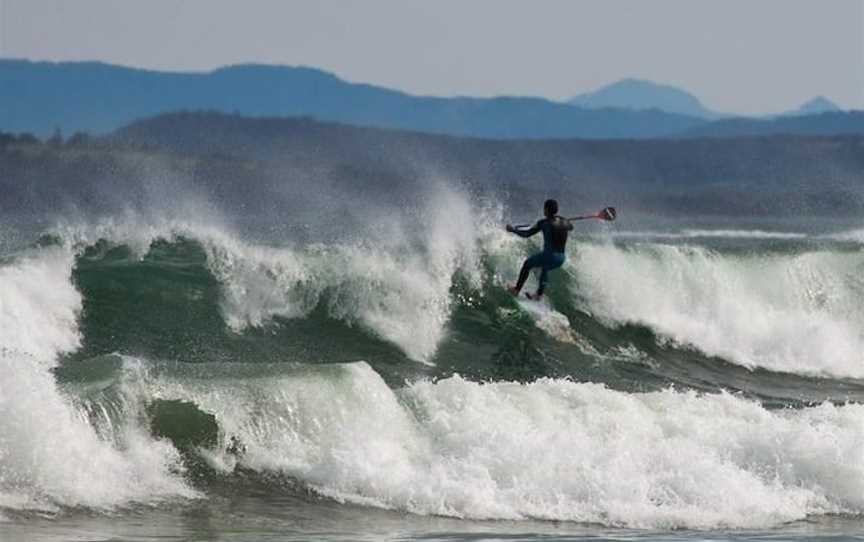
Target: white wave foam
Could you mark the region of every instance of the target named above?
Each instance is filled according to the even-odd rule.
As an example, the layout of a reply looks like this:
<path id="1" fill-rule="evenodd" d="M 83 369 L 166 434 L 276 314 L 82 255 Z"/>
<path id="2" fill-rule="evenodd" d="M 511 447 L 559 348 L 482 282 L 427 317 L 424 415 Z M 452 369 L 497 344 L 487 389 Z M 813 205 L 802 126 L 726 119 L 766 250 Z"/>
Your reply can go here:
<path id="1" fill-rule="evenodd" d="M 412 512 L 470 518 L 570 520 L 628 527 L 671 528 L 765 527 L 817 514 L 864 511 L 863 407 L 824 405 L 799 411 L 769 411 L 752 402 L 726 394 L 704 396 L 670 391 L 642 394 L 616 392 L 597 385 L 547 379 L 526 385 L 512 383 L 476 384 L 454 377 L 436 382 L 418 382 L 394 393 L 367 364 L 299 368 L 294 374 L 230 382 L 161 379 L 153 384 L 162 397 L 190 400 L 214 415 L 226 433 L 238 436 L 248 450 L 241 461 L 248 469 L 284 473 L 337 500 Z"/>
<path id="2" fill-rule="evenodd" d="M 770 231 L 754 229 L 747 230 L 727 229 L 685 229 L 679 232 L 647 231 L 613 231 L 604 233 L 604 236 L 645 238 L 662 239 L 687 239 L 710 238 L 747 239 L 804 239 L 809 238 L 807 234 L 799 232 Z"/>
<path id="3" fill-rule="evenodd" d="M 82 506 L 108 508 L 132 501 L 151 501 L 174 495 L 191 496 L 191 492 L 174 472 L 178 469 L 176 452 L 167 444 L 154 441 L 130 425 L 118 429 L 115 442 L 101 438 L 82 412 L 60 393 L 48 368 L 54 365 L 58 354 L 71 351 L 79 346 L 80 338 L 77 326 L 77 316 L 81 309 L 81 298 L 70 280 L 74 255 L 66 248 L 52 247 L 21 255 L 0 268 L 0 508 L 53 510 L 58 506 Z"/>
<path id="4" fill-rule="evenodd" d="M 120 216 L 106 218 L 94 223 L 86 222 L 62 222 L 50 229 L 48 233 L 58 236 L 62 243 L 71 250 L 79 251 L 86 247 L 94 245 L 97 241 L 104 240 L 113 245 L 126 245 L 134 257 L 141 258 L 145 256 L 154 241 L 161 239 L 171 242 L 183 237 L 195 239 L 202 238 L 221 238 L 226 236 L 224 227 L 216 223 L 185 220 L 175 218 L 149 219 L 130 211 Z"/>
<path id="5" fill-rule="evenodd" d="M 580 247 L 571 267 L 578 278 L 577 294 L 587 305 L 593 314 L 616 323 L 635 322 L 649 326 L 664 336 L 742 365 L 803 374 L 864 378 L 864 257 L 857 253 L 812 252 L 799 255 L 724 255 L 701 248 L 652 245 L 624 248 L 586 243 Z"/>
<path id="6" fill-rule="evenodd" d="M 51 362 L 57 353 L 72 351 L 79 346 L 80 339 L 77 327 L 77 316 L 81 309 L 81 297 L 70 281 L 74 257 L 71 251 L 57 247 L 52 248 L 22 255 L 11 264 L 0 267 L 0 348 L 27 353 L 35 358 Z"/>
<path id="7" fill-rule="evenodd" d="M 331 316 L 352 323 L 357 322 L 398 346 L 413 360 L 429 362 L 445 332 L 451 309 L 450 290 L 454 273 L 460 268 L 469 278 L 479 282 L 475 233 L 478 221 L 465 197 L 443 190 L 429 205 L 426 216 L 419 219 L 422 228 L 419 238 L 412 238 L 401 223 L 386 228 L 386 235 L 353 244 L 317 245 L 300 249 L 255 246 L 224 236 L 212 236 L 205 241 L 208 252 L 208 265 L 224 286 L 223 310 L 227 324 L 236 330 L 260 325 L 274 316 L 291 317 L 303 316 L 318 305 L 325 293 L 329 299 L 328 311 Z"/>
<path id="8" fill-rule="evenodd" d="M 458 270 L 475 285 L 480 283 L 478 241 L 481 233 L 491 228 L 490 212 L 474 209 L 466 196 L 443 186 L 432 189 L 427 205 L 410 216 L 382 214 L 371 218 L 368 228 L 358 236 L 360 240 L 300 247 L 292 246 L 274 247 L 247 242 L 223 227 L 174 219 L 151 223 L 134 214 L 93 224 L 68 224 L 57 226 L 54 230 L 68 246 L 77 248 L 90 245 L 101 239 L 129 246 L 137 256 L 143 257 L 154 240 L 186 237 L 201 242 L 207 252 L 209 268 L 222 285 L 222 312 L 227 325 L 236 331 L 263 325 L 275 316 L 293 318 L 305 316 L 326 297 L 328 315 L 349 323 L 362 325 L 384 339 L 393 343 L 414 360 L 429 363 L 445 333 L 452 306 L 450 294 L 454 273 Z"/>
<path id="9" fill-rule="evenodd" d="M 864 244 L 864 229 L 857 229 L 837 233 L 829 234 L 822 236 L 824 238 L 837 241 L 846 242 L 855 242 Z"/>
<path id="10" fill-rule="evenodd" d="M 716 229 L 686 229 L 681 232 L 682 236 L 690 238 L 735 238 L 740 239 L 744 238 L 749 239 L 804 239 L 808 237 L 806 233 L 776 231 L 754 230 Z"/>
<path id="11" fill-rule="evenodd" d="M 537 327 L 551 337 L 559 341 L 573 344 L 576 343 L 576 338 L 572 329 L 568 318 L 563 314 L 552 309 L 547 300 L 533 301 L 518 299 L 517 302 L 522 309 L 532 316 Z"/>
<path id="12" fill-rule="evenodd" d="M 116 442 L 99 436 L 84 414 L 70 404 L 69 400 L 58 392 L 52 375 L 36 365 L 32 358 L 4 353 L 0 355 L 0 506 L 19 509 L 54 510 L 56 506 L 82 506 L 107 509 L 133 502 L 155 502 L 174 496 L 191 497 L 195 495 L 178 474 L 182 470 L 177 453 L 168 443 L 154 440 L 131 424 L 115 428 Z"/>

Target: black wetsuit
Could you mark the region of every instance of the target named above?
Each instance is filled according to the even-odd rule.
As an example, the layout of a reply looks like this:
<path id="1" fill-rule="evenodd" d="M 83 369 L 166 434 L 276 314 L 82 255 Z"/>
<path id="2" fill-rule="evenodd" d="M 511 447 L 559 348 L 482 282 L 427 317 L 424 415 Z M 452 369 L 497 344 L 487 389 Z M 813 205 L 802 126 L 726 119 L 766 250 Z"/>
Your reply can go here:
<path id="1" fill-rule="evenodd" d="M 521 290 L 532 268 L 541 267 L 541 272 L 537 294 L 538 296 L 542 295 L 548 280 L 548 271 L 555 269 L 563 265 L 566 258 L 565 249 L 569 231 L 573 229 L 572 223 L 562 217 L 556 215 L 552 218 L 544 218 L 537 222 L 532 228 L 525 230 L 513 230 L 513 232 L 522 237 L 530 237 L 539 232 L 543 232 L 544 240 L 544 247 L 543 251 L 535 254 L 528 258 L 523 265 L 516 287 L 517 292 Z"/>

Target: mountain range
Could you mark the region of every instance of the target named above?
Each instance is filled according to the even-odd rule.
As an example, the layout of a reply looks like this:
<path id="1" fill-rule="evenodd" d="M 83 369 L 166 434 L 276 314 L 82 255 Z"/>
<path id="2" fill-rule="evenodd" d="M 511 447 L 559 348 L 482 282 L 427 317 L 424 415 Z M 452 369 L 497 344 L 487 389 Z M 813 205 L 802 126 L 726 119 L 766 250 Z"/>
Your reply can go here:
<path id="1" fill-rule="evenodd" d="M 629 79 L 577 97 L 567 104 L 534 97 L 452 98 L 417 96 L 390 89 L 344 81 L 334 75 L 314 68 L 256 65 L 239 65 L 201 73 L 158 72 L 91 62 L 50 63 L 0 59 L 0 132 L 30 132 L 44 138 L 58 130 L 66 134 L 81 131 L 97 134 L 108 133 L 136 120 L 171 111 L 217 111 L 255 117 L 304 117 L 355 125 L 494 139 L 629 139 L 681 137 L 717 132 L 726 135 L 747 135 L 752 126 L 741 122 L 723 125 L 723 130 L 711 130 L 712 121 L 725 122 L 721 114 L 708 110 L 695 96 L 673 87 Z M 837 118 L 819 118 L 820 133 L 831 133 L 831 121 L 837 121 L 844 132 L 864 133 L 860 118 L 836 111 Z M 809 124 L 810 112 L 831 110 L 832 104 L 823 99 L 805 104 L 799 112 L 805 121 L 777 125 L 781 130 Z M 758 133 L 766 130 L 765 124 L 758 124 Z"/>
<path id="2" fill-rule="evenodd" d="M 648 110 L 653 109 L 711 120 L 740 117 L 736 115 L 714 111 L 706 107 L 695 95 L 677 87 L 655 83 L 651 81 L 628 78 L 605 86 L 593 91 L 576 96 L 567 101 L 572 105 L 592 109 L 614 108 L 633 110 Z M 768 119 L 789 116 L 803 116 L 842 111 L 840 107 L 823 96 L 818 96 L 806 102 L 796 109 L 784 112 L 777 115 L 767 115 L 761 118 Z"/>
<path id="3" fill-rule="evenodd" d="M 825 113 L 832 113 L 841 111 L 840 107 L 823 96 L 819 96 L 804 103 L 798 109 L 784 113 L 782 116 L 800 116 Z"/>
<path id="4" fill-rule="evenodd" d="M 612 108 L 639 110 L 657 109 L 669 113 L 674 113 L 706 119 L 716 119 L 724 116 L 705 107 L 698 98 L 686 91 L 672 86 L 658 84 L 650 81 L 634 79 L 625 79 L 591 92 L 581 94 L 567 101 L 572 105 L 593 109 Z"/>

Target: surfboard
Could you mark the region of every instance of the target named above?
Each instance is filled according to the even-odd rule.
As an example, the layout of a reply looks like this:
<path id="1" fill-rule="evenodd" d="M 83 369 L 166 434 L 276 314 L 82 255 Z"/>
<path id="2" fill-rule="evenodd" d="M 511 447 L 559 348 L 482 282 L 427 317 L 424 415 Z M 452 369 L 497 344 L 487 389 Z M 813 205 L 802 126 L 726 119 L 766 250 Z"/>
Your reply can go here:
<path id="1" fill-rule="evenodd" d="M 543 331 L 554 339 L 562 342 L 575 343 L 575 339 L 571 329 L 569 319 L 563 314 L 554 310 L 545 297 L 538 300 L 530 299 L 523 296 L 518 296 L 516 301 L 520 308 L 532 318 L 537 328 Z"/>

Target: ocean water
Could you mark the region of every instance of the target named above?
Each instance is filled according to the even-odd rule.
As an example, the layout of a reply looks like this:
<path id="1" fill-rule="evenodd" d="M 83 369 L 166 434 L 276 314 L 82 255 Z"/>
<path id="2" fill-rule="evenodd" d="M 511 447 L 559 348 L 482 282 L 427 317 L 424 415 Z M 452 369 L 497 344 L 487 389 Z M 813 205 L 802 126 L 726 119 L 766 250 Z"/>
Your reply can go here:
<path id="1" fill-rule="evenodd" d="M 364 231 L 338 236 L 255 233 L 214 221 L 171 218 L 59 219 L 27 228 L 4 224 L 0 233 L 0 540 L 300 540 L 609 539 L 613 540 L 838 539 L 864 535 L 864 230 L 801 223 L 645 225 L 629 222 L 581 224 L 568 247 L 568 262 L 553 276 L 546 308 L 528 310 L 506 292 L 524 257 L 538 246 L 502 231 L 508 211 L 447 190 L 409 219 L 377 217 Z"/>

